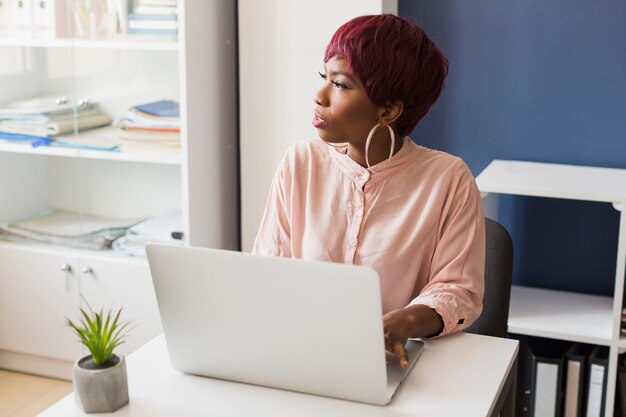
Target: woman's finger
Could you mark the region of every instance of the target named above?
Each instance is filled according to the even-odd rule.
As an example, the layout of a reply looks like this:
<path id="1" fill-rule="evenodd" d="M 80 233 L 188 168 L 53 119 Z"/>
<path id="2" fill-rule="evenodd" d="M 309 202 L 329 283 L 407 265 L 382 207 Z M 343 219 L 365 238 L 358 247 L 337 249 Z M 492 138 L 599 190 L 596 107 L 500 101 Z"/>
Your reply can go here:
<path id="1" fill-rule="evenodd" d="M 408 356 L 407 352 L 404 346 L 401 342 L 398 342 L 393 345 L 393 353 L 395 354 L 399 357 L 400 365 L 401 367 L 405 368 L 409 366 Z"/>

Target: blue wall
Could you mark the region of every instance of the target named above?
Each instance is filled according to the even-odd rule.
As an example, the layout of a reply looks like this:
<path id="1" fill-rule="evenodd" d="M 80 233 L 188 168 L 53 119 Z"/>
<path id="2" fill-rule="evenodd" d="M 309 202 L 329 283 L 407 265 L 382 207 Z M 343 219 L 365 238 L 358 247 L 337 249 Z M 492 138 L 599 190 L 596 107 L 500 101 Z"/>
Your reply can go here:
<path id="1" fill-rule="evenodd" d="M 626 168 L 626 2 L 602 0 L 593 2 L 565 0 L 538 1 L 456 0 L 431 1 L 399 0 L 399 15 L 411 17 L 439 44 L 451 63 L 444 93 L 410 137 L 426 146 L 447 151 L 463 158 L 476 176 L 493 159 L 509 159 Z M 608 204 L 509 196 L 501 198 L 499 219 L 512 234 L 514 241 L 514 282 L 518 284 L 608 295 L 613 293 L 619 214 Z"/>

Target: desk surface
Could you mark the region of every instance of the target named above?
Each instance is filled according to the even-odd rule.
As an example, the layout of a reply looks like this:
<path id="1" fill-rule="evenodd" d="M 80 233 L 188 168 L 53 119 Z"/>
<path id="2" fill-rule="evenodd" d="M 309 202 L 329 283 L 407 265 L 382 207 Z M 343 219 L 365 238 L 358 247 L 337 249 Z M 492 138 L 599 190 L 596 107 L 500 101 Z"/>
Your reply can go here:
<path id="1" fill-rule="evenodd" d="M 518 341 L 461 333 L 427 341 L 425 349 L 408 378 L 388 406 L 376 406 L 322 397 L 183 374 L 173 369 L 170 364 L 164 337 L 160 335 L 127 358 L 130 404 L 112 414 L 98 414 L 98 416 L 134 417 L 185 416 L 298 416 L 347 416 L 370 417 L 395 416 L 428 417 L 489 416 L 493 410 L 516 358 Z M 75 405 L 72 393 L 39 415 L 46 417 L 86 416 Z"/>

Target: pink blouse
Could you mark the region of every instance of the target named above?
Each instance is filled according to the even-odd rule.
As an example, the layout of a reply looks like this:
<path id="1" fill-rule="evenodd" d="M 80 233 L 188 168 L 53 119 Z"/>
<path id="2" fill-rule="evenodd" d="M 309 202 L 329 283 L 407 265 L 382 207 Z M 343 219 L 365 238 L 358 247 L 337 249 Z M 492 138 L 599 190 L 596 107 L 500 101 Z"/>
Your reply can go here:
<path id="1" fill-rule="evenodd" d="M 354 161 L 346 153 L 347 148 L 336 149 L 319 140 L 302 141 L 291 146 L 284 157 L 272 183 L 261 225 L 253 247 L 253 253 L 272 256 L 278 256 L 370 266 L 380 274 L 383 313 L 414 304 L 423 304 L 435 309 L 444 321 L 443 334 L 459 331 L 469 326 L 481 313 L 484 287 L 485 235 L 481 198 L 472 175 L 461 159 L 446 153 L 419 146 L 406 137 L 400 150 L 391 158 L 383 172 L 371 172 Z M 386 164 L 384 160 L 372 168 L 379 171 Z"/>

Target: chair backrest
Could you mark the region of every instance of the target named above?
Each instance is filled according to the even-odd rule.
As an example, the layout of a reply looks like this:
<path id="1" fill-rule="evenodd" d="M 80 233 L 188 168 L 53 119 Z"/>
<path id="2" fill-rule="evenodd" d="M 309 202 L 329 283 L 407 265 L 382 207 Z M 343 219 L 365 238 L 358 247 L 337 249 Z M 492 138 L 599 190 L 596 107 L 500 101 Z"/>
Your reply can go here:
<path id="1" fill-rule="evenodd" d="M 513 249 L 511 237 L 505 228 L 497 222 L 485 217 L 486 241 L 485 284 L 485 292 L 483 302 L 483 310 L 481 316 L 465 332 L 500 337 L 506 336 L 512 278 Z"/>

